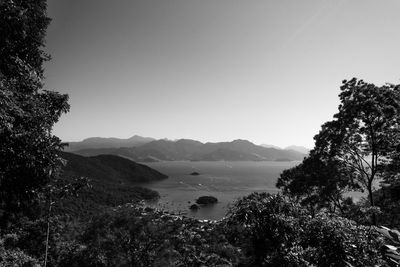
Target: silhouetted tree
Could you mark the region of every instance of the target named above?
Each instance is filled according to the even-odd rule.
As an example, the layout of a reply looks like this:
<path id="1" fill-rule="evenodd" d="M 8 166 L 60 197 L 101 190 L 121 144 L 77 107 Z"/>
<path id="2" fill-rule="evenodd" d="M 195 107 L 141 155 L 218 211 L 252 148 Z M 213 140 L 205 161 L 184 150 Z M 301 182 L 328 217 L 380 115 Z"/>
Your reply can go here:
<path id="1" fill-rule="evenodd" d="M 316 143 L 314 151 L 324 160 L 334 160 L 343 163 L 347 171 L 349 181 L 354 181 L 367 191 L 370 205 L 374 207 L 373 189 L 373 185 L 377 178 L 382 176 L 385 167 L 391 160 L 391 153 L 395 148 L 398 142 L 397 138 L 399 131 L 400 96 L 399 94 L 400 86 L 389 84 L 379 87 L 354 78 L 349 81 L 344 81 L 341 87 L 339 112 L 334 115 L 334 120 L 324 123 L 320 132 L 314 138 Z M 375 223 L 375 218 L 373 215 L 373 223 Z"/>
<path id="2" fill-rule="evenodd" d="M 43 90 L 43 64 L 50 57 L 43 51 L 45 32 L 50 20 L 46 14 L 46 0 L 1 0 L 0 5 L 0 142 L 0 220 L 4 224 L 17 214 L 32 215 L 32 206 L 37 200 L 38 193 L 49 181 L 52 173 L 57 167 L 59 163 L 57 152 L 62 146 L 60 139 L 53 135 L 50 131 L 61 115 L 69 110 L 68 96 L 56 92 Z"/>
<path id="3" fill-rule="evenodd" d="M 322 208 L 327 208 L 334 213 L 337 209 L 343 214 L 343 209 L 342 205 L 343 199 L 343 193 L 355 188 L 357 185 L 349 181 L 346 169 L 341 162 L 333 159 L 324 160 L 312 151 L 311 151 L 310 155 L 299 165 L 287 170 L 283 171 L 277 181 L 277 187 L 282 189 L 284 194 L 288 195 L 294 198 L 304 206 L 308 208 L 313 215 L 318 210 Z"/>

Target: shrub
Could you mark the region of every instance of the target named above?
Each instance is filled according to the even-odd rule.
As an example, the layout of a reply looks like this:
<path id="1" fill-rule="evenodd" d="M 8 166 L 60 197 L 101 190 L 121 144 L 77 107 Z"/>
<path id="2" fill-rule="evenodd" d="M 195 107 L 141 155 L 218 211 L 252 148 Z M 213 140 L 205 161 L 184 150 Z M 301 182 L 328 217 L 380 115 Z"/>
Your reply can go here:
<path id="1" fill-rule="evenodd" d="M 372 228 L 358 225 L 353 221 L 333 215 L 320 213 L 313 217 L 308 214 L 306 210 L 291 202 L 281 195 L 271 195 L 264 193 L 254 193 L 237 201 L 229 212 L 225 228 L 228 239 L 243 250 L 246 257 L 241 261 L 244 266 L 343 266 L 347 264 L 354 266 L 384 266 L 385 263 L 380 252 L 381 242 L 376 233 Z"/>
<path id="2" fill-rule="evenodd" d="M 231 266 L 238 262 L 240 253 L 237 248 L 228 243 L 217 224 L 213 222 L 204 222 L 189 218 L 173 215 L 151 208 L 128 204 L 111 210 L 95 218 L 89 223 L 80 239 L 84 249 L 74 256 L 79 260 L 82 254 L 86 266 Z"/>

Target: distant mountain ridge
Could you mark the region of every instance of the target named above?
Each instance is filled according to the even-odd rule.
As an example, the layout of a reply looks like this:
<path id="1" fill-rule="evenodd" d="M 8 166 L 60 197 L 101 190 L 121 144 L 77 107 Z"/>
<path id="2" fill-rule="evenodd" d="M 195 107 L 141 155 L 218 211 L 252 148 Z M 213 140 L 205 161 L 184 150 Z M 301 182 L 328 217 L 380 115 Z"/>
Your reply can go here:
<path id="1" fill-rule="evenodd" d="M 174 141 L 162 139 L 160 140 L 155 140 L 139 146 L 114 148 L 85 149 L 72 152 L 84 156 L 92 156 L 104 154 L 116 155 L 140 162 L 153 161 L 173 161 L 180 160 L 203 161 L 219 161 L 223 160 L 230 161 L 285 161 L 302 160 L 305 154 L 292 150 L 285 150 L 273 148 L 268 148 L 256 145 L 246 140 L 235 140 L 231 142 L 203 143 L 195 140 L 185 139 Z"/>
<path id="2" fill-rule="evenodd" d="M 282 149 L 283 148 L 274 145 L 268 144 L 261 144 L 260 146 L 268 148 Z"/>
<path id="3" fill-rule="evenodd" d="M 63 150 L 66 152 L 71 152 L 79 150 L 88 149 L 114 148 L 139 146 L 150 142 L 156 139 L 148 137 L 143 137 L 135 135 L 127 139 L 123 139 L 111 137 L 110 138 L 98 137 L 91 137 L 78 142 L 68 142 L 68 146 Z"/>
<path id="4" fill-rule="evenodd" d="M 268 148 L 273 148 L 282 150 L 291 150 L 299 152 L 307 155 L 310 151 L 310 149 L 303 146 L 299 146 L 293 145 L 283 148 L 274 145 L 268 144 L 261 144 L 261 146 Z"/>
<path id="5" fill-rule="evenodd" d="M 293 150 L 304 154 L 308 154 L 310 151 L 311 150 L 307 148 L 302 146 L 291 145 L 291 146 L 286 147 L 285 150 Z"/>

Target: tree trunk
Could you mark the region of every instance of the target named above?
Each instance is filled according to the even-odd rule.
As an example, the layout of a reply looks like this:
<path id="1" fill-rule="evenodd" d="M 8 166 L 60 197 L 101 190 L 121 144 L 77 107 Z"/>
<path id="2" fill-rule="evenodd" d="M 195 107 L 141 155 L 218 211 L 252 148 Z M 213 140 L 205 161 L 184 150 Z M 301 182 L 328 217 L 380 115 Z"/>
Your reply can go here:
<path id="1" fill-rule="evenodd" d="M 370 206 L 373 207 L 375 206 L 374 203 L 372 188 L 372 181 L 369 181 L 368 184 L 368 195 L 370 203 Z M 376 215 L 374 212 L 371 217 L 372 224 L 375 225 L 377 224 L 376 219 Z"/>
<path id="2" fill-rule="evenodd" d="M 48 212 L 46 217 L 47 223 L 46 239 L 45 248 L 45 252 L 44 267 L 47 267 L 48 252 L 49 246 L 50 227 L 50 222 L 52 203 L 51 190 L 49 187 L 47 192 L 48 196 Z M 52 177 L 52 171 L 50 168 L 49 173 L 49 177 Z"/>

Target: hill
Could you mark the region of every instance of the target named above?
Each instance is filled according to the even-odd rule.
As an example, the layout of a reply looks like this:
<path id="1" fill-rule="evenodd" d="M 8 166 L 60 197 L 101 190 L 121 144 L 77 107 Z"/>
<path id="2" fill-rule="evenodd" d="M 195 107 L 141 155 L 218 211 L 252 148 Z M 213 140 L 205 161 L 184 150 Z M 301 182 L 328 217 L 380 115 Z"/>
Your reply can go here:
<path id="1" fill-rule="evenodd" d="M 108 207 L 112 207 L 124 204 L 130 202 L 134 202 L 142 200 L 151 200 L 159 198 L 159 194 L 155 191 L 139 186 L 144 183 L 168 178 L 167 176 L 151 168 L 141 164 L 136 163 L 130 160 L 113 155 L 103 155 L 91 157 L 85 157 L 65 152 L 61 152 L 61 157 L 67 161 L 62 171 L 61 177 L 66 180 L 76 177 L 89 177 L 92 188 L 86 188 L 80 191 L 78 197 L 67 198 L 58 205 L 57 209 L 61 212 L 83 217 L 91 216 Z"/>
<path id="2" fill-rule="evenodd" d="M 260 146 L 268 148 L 283 149 L 281 147 L 270 144 L 261 144 Z"/>
<path id="3" fill-rule="evenodd" d="M 307 148 L 302 146 L 291 145 L 291 146 L 286 147 L 285 150 L 291 150 L 299 152 L 304 154 L 308 154 L 310 151 L 311 150 Z"/>
<path id="4" fill-rule="evenodd" d="M 156 139 L 147 137 L 143 137 L 135 135 L 127 139 L 113 138 L 93 137 L 85 139 L 79 142 L 68 142 L 68 146 L 64 150 L 67 152 L 71 152 L 84 149 L 94 149 L 111 148 L 130 147 L 139 146 L 152 141 Z"/>
<path id="5" fill-rule="evenodd" d="M 231 142 L 207 143 L 202 143 L 198 141 L 187 139 L 181 139 L 176 141 L 164 140 L 156 140 L 137 147 L 131 147 L 104 149 L 88 149 L 76 151 L 73 153 L 86 156 L 91 156 L 103 154 L 112 154 L 138 161 L 155 160 L 169 161 L 180 160 L 205 161 L 217 161 L 221 160 L 234 161 L 257 161 L 290 160 L 302 160 L 305 155 L 296 151 L 262 147 L 254 144 L 246 140 L 235 140 Z"/>
<path id="6" fill-rule="evenodd" d="M 85 157 L 70 153 L 62 152 L 61 157 L 67 161 L 66 165 L 63 169 L 64 175 L 76 175 L 89 177 L 94 180 L 101 181 L 105 183 L 114 183 L 130 185 L 134 184 L 159 180 L 167 178 L 167 176 L 149 167 L 115 155 L 102 155 L 90 157 Z"/>

